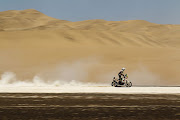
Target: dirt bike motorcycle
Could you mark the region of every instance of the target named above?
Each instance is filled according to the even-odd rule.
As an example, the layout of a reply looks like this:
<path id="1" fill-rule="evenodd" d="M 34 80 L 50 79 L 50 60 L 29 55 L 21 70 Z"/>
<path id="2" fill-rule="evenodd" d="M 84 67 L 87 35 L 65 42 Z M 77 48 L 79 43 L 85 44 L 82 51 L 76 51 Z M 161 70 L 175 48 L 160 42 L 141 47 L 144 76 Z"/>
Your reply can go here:
<path id="1" fill-rule="evenodd" d="M 118 87 L 118 86 L 121 87 L 122 86 L 127 87 L 131 87 L 132 86 L 132 82 L 130 81 L 128 81 L 128 77 L 127 74 L 124 76 L 122 77 L 124 78 L 118 79 L 114 77 L 112 82 L 111 85 L 111 86 Z"/>

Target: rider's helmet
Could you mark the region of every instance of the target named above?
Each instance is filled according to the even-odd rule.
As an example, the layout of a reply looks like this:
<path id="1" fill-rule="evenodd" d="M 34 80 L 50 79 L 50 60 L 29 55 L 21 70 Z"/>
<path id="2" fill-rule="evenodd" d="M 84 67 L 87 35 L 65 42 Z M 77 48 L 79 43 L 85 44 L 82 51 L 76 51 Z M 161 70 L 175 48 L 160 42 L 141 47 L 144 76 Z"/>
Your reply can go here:
<path id="1" fill-rule="evenodd" d="M 125 68 L 123 66 L 122 71 L 125 71 Z"/>

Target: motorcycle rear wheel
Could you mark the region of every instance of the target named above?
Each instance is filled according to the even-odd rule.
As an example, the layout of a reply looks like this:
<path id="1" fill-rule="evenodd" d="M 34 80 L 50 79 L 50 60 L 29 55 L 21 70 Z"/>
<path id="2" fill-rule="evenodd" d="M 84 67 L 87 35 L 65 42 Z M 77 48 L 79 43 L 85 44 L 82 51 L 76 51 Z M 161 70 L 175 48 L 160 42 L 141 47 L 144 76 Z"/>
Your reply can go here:
<path id="1" fill-rule="evenodd" d="M 117 83 L 114 82 L 113 85 L 115 87 L 117 87 Z"/>

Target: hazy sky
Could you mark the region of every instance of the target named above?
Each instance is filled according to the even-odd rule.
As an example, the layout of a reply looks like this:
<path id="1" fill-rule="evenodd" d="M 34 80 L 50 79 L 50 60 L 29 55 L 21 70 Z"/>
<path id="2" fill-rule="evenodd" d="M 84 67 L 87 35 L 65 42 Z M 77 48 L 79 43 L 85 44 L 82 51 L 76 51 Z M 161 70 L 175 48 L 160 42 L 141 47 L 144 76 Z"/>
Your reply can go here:
<path id="1" fill-rule="evenodd" d="M 131 20 L 146 20 L 150 22 L 158 23 L 163 24 L 180 24 L 180 0 L 0 0 L 0 11 L 13 10 L 17 10 L 30 9 L 32 8 L 42 12 L 47 15 L 55 18 L 72 21 L 79 21 L 91 19 L 102 19 L 114 21 Z"/>

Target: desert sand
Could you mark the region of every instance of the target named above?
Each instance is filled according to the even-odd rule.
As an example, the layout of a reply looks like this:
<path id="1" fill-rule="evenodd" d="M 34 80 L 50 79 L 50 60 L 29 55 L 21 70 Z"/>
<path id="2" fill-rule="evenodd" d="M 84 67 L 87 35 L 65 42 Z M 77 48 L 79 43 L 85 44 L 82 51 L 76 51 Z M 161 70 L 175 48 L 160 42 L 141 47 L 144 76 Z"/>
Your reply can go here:
<path id="1" fill-rule="evenodd" d="M 30 93 L 65 93 L 69 93 L 76 94 L 83 93 L 87 94 L 89 93 L 96 94 L 94 93 L 107 94 L 120 94 L 118 95 L 125 94 L 167 94 L 171 95 L 173 94 L 179 96 L 180 94 L 180 87 L 134 87 L 134 86 L 130 88 L 126 87 L 121 87 L 103 86 L 95 86 L 90 85 L 90 86 L 85 85 L 77 86 L 70 85 L 56 86 L 57 87 L 52 86 L 48 86 L 44 87 L 46 85 L 42 86 L 9 86 L 5 85 L 7 86 L 1 86 L 0 93 L 25 93 L 23 94 Z"/>
<path id="2" fill-rule="evenodd" d="M 128 68 L 125 72 L 129 74 L 129 78 L 134 84 L 141 85 L 180 85 L 179 75 L 180 67 L 180 25 L 160 24 L 151 23 L 147 21 L 141 20 L 116 21 L 96 20 L 90 20 L 74 22 L 52 18 L 34 9 L 21 10 L 23 11 L 13 10 L 0 12 L 0 75 L 3 76 L 4 72 L 12 72 L 17 75 L 7 82 L 11 83 L 15 81 L 31 81 L 35 76 L 39 76 L 42 80 L 47 81 L 64 80 L 66 81 L 75 80 L 83 82 L 97 82 L 110 83 L 113 76 L 117 76 L 117 74 L 122 67 Z"/>
<path id="3" fill-rule="evenodd" d="M 46 119 L 53 120 L 70 120 L 68 119 L 75 120 L 79 119 L 82 120 L 95 120 L 93 119 L 102 120 L 100 119 L 107 120 L 115 120 L 119 119 L 128 120 L 137 120 L 141 119 L 152 120 L 159 120 L 163 119 L 168 120 L 180 120 L 179 103 L 179 96 L 171 94 L 113 94 L 85 93 L 87 94 L 80 93 L 76 94 L 70 93 L 14 93 L 0 93 L 0 108 L 1 114 L 0 118 L 3 120 L 11 119 L 26 120 L 42 120 Z"/>

